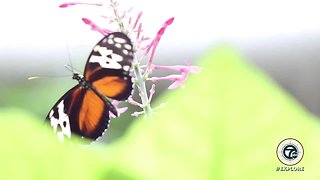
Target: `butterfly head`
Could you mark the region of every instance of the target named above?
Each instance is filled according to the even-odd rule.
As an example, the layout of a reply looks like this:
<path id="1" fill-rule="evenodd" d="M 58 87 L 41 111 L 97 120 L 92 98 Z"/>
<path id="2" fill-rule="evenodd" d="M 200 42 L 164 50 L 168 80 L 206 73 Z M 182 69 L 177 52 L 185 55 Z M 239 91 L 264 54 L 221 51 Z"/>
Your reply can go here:
<path id="1" fill-rule="evenodd" d="M 74 79 L 78 81 L 84 78 L 83 77 L 83 76 L 78 73 L 74 72 L 73 75 L 72 79 Z"/>
<path id="2" fill-rule="evenodd" d="M 89 89 L 89 83 L 85 80 L 84 76 L 83 76 L 78 73 L 73 73 L 73 77 L 72 78 L 78 81 L 79 85 L 87 89 L 88 87 Z"/>

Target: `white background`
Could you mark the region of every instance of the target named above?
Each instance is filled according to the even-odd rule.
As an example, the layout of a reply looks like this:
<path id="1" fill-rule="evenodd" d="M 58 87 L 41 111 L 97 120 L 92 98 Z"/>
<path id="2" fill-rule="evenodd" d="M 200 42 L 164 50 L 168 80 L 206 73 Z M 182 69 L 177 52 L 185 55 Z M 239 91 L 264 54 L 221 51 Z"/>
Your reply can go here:
<path id="1" fill-rule="evenodd" d="M 263 69 L 307 106 L 310 110 L 319 114 L 320 104 L 320 83 L 318 79 L 319 75 L 320 61 L 319 53 L 320 47 L 320 6 L 319 1 L 305 0 L 213 0 L 209 1 L 201 0 L 193 1 L 151 0 L 143 1 L 133 0 L 129 1 L 119 0 L 120 6 L 127 9 L 133 5 L 135 14 L 141 9 L 144 13 L 142 18 L 144 29 L 147 35 L 153 36 L 164 21 L 173 16 L 175 17 L 175 22 L 169 27 L 160 43 L 156 60 L 164 65 L 164 60 L 181 64 L 186 59 L 193 61 L 216 44 L 223 43 L 229 43 L 243 52 L 247 59 L 255 63 Z M 68 74 L 63 65 L 68 64 L 70 59 L 81 70 L 93 45 L 102 37 L 99 33 L 90 31 L 88 27 L 81 21 L 82 17 L 93 19 L 98 23 L 103 23 L 98 16 L 108 12 L 108 8 L 101 8 L 86 6 L 76 6 L 64 9 L 57 8 L 64 1 L 42 0 L 16 0 L 14 1 L 2 1 L 0 7 L 0 81 L 9 83 L 25 81 L 26 77 L 32 74 L 47 75 L 59 75 Z M 103 2 L 107 5 L 108 1 L 91 1 L 86 2 Z M 68 50 L 71 54 L 68 58 Z"/>

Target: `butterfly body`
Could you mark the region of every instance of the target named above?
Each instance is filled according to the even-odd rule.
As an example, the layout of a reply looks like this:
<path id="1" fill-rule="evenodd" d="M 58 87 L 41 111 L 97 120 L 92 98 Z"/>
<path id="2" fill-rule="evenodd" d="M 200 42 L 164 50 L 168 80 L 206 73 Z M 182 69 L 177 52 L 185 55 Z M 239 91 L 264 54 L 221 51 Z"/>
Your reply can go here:
<path id="1" fill-rule="evenodd" d="M 72 78 L 78 81 L 78 85 L 81 87 L 85 89 L 89 89 L 91 90 L 98 96 L 103 100 L 110 112 L 111 112 L 116 116 L 118 116 L 117 110 L 116 109 L 110 101 L 110 100 L 97 90 L 92 84 L 85 80 L 84 76 L 81 75 L 77 73 L 74 73 Z"/>
<path id="2" fill-rule="evenodd" d="M 109 112 L 117 116 L 117 111 L 110 101 L 110 99 L 121 100 L 125 100 L 131 95 L 133 88 L 132 78 L 130 74 L 133 57 L 132 45 L 130 39 L 124 34 L 119 32 L 115 32 L 103 38 L 93 49 L 87 61 L 84 74 L 83 76 L 78 73 L 74 73 L 72 78 L 78 81 L 78 84 L 62 96 L 49 112 L 46 119 L 49 121 L 55 133 L 57 133 L 58 137 L 62 140 L 66 137 L 70 138 L 72 134 L 77 134 L 83 137 L 94 140 L 101 136 L 108 127 L 110 121 Z"/>

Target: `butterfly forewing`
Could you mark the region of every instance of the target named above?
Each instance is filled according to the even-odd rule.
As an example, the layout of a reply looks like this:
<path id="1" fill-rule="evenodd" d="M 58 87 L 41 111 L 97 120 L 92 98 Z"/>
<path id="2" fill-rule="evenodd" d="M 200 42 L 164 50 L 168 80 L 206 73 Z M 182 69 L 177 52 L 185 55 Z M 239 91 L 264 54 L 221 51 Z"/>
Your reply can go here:
<path id="1" fill-rule="evenodd" d="M 125 34 L 118 32 L 109 35 L 103 38 L 93 49 L 88 59 L 86 66 L 84 75 L 86 80 L 92 83 L 101 93 L 110 98 L 118 100 L 125 100 L 131 95 L 133 87 L 132 79 L 130 74 L 131 72 L 133 57 L 133 47 L 131 41 Z"/>

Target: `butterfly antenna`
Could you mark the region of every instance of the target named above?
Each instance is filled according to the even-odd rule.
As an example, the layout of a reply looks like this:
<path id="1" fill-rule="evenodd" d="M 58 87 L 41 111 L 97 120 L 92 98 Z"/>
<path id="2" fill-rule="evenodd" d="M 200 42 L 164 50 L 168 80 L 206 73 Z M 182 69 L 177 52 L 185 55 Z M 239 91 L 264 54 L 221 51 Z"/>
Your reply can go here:
<path id="1" fill-rule="evenodd" d="M 68 41 L 66 41 L 66 47 L 67 45 L 66 49 L 67 47 L 67 52 L 68 58 L 71 68 L 72 72 L 71 70 L 72 73 L 74 68 L 72 67 L 74 67 L 71 59 L 71 54 Z M 68 69 L 70 70 L 69 67 Z"/>
<path id="2" fill-rule="evenodd" d="M 73 69 L 72 65 L 66 64 L 68 65 L 64 65 L 66 69 L 67 68 L 70 72 L 74 73 L 74 67 Z"/>
<path id="3" fill-rule="evenodd" d="M 31 76 L 27 78 L 29 80 L 38 79 L 42 77 L 35 76 Z"/>
<path id="4" fill-rule="evenodd" d="M 75 73 L 79 73 L 80 71 L 79 70 L 74 68 L 75 67 L 71 67 L 73 66 L 68 64 L 63 66 L 65 66 L 65 68 L 66 68 L 71 72 L 74 74 Z"/>
<path id="5" fill-rule="evenodd" d="M 45 78 L 61 78 L 70 77 L 70 75 L 62 75 L 60 76 L 31 76 L 26 79 L 29 80 L 40 79 Z"/>

